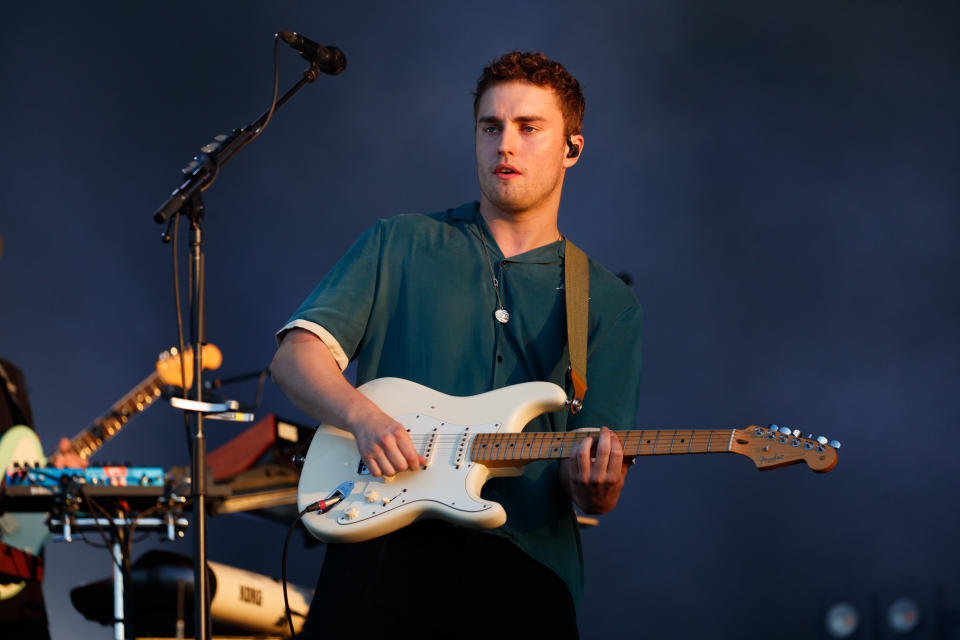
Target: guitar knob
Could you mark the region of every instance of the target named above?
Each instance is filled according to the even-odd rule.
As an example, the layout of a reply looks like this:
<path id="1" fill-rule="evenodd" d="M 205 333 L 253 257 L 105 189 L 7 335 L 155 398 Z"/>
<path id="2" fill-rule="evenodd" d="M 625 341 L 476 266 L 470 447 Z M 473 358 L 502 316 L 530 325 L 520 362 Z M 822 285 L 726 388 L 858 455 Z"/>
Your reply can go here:
<path id="1" fill-rule="evenodd" d="M 785 435 L 788 435 L 792 432 L 789 428 L 784 426 L 779 428 L 779 432 Z"/>
<path id="2" fill-rule="evenodd" d="M 834 447 L 832 448 L 838 449 L 841 447 L 841 443 L 836 440 L 832 440 L 829 442 L 829 446 Z"/>
<path id="3" fill-rule="evenodd" d="M 820 444 L 826 444 L 828 443 L 828 439 L 824 436 L 823 437 L 822 435 L 817 437 L 816 441 Z"/>
<path id="4" fill-rule="evenodd" d="M 368 503 L 372 503 L 377 501 L 380 497 L 378 492 L 374 489 L 369 489 L 363 493 L 365 499 Z"/>
<path id="5" fill-rule="evenodd" d="M 793 429 L 792 435 L 797 438 L 798 438 L 801 436 L 801 432 L 799 429 L 795 429 L 794 431 Z"/>
<path id="6" fill-rule="evenodd" d="M 359 515 L 359 510 L 355 507 L 351 507 L 344 512 L 344 516 L 349 520 L 355 520 Z"/>

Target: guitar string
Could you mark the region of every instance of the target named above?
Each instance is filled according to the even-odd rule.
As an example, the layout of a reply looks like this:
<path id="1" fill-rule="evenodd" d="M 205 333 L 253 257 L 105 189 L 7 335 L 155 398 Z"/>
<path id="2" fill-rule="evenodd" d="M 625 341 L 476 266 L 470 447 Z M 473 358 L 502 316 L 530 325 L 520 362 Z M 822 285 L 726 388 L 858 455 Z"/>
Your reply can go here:
<path id="1" fill-rule="evenodd" d="M 620 431 L 610 430 L 619 436 L 626 434 L 626 438 L 647 437 L 651 434 L 675 434 L 691 433 L 692 437 L 716 435 L 723 433 L 727 435 L 736 429 L 728 428 L 724 429 L 646 429 L 626 430 Z M 469 434 L 467 438 L 488 437 L 500 438 L 517 437 L 537 437 L 544 436 L 569 439 L 576 438 L 592 437 L 599 434 L 599 430 L 589 432 L 512 432 L 508 433 L 492 432 L 477 432 Z M 463 437 L 463 432 L 453 433 L 447 432 L 436 436 L 437 440 L 446 439 L 459 439 Z M 432 436 L 426 432 L 425 433 L 411 434 L 411 438 L 427 439 Z"/>
<path id="2" fill-rule="evenodd" d="M 659 446 L 673 440 L 675 445 L 705 440 L 709 441 L 718 437 L 729 438 L 732 429 L 719 429 L 717 430 L 661 430 L 628 432 L 626 436 L 621 432 L 614 432 L 620 440 L 633 443 L 645 440 L 653 440 L 652 444 Z M 560 443 L 579 442 L 588 437 L 594 437 L 599 433 L 581 434 L 549 435 L 549 432 L 537 432 L 533 433 L 476 433 L 465 438 L 468 443 L 488 441 L 495 443 L 526 440 L 555 441 Z M 437 435 L 433 440 L 436 444 L 454 445 L 464 439 L 463 434 L 455 434 Z M 412 435 L 411 439 L 415 444 L 425 446 L 430 440 L 430 436 L 425 434 Z M 660 437 L 651 437 L 654 433 Z"/>
<path id="3" fill-rule="evenodd" d="M 452 456 L 460 447 L 461 441 L 469 445 L 464 452 L 472 459 L 479 461 L 558 459 L 569 458 L 573 449 L 586 438 L 596 436 L 596 431 L 587 433 L 562 432 L 557 434 L 552 432 L 474 433 L 465 438 L 463 432 L 438 435 L 424 434 L 412 434 L 411 439 L 420 454 L 426 453 L 427 444 L 432 440 L 435 450 L 433 455 Z M 621 440 L 624 454 L 631 456 L 672 455 L 707 453 L 725 453 L 733 451 L 732 444 L 738 428 L 721 429 L 643 429 L 615 432 Z M 778 433 L 771 430 L 764 432 L 762 441 L 783 445 L 794 440 L 811 443 L 809 439 L 792 437 L 785 433 L 769 439 L 769 435 Z M 503 448 L 494 447 L 477 455 L 474 449 L 484 441 L 494 444 L 504 444 Z M 738 429 L 745 434 L 755 436 L 751 428 Z M 802 454 L 807 448 L 796 451 Z M 549 443 L 545 453 L 542 448 Z M 519 448 L 511 447 L 523 443 Z M 788 440 L 781 440 L 784 435 Z"/>
<path id="4" fill-rule="evenodd" d="M 730 445 L 728 432 L 716 437 L 707 437 L 663 438 L 659 439 L 638 437 L 621 439 L 621 447 L 625 450 L 667 450 L 672 448 L 678 452 L 682 450 L 700 449 L 725 448 Z M 491 451 L 517 449 L 532 447 L 539 449 L 565 448 L 579 445 L 585 438 L 570 438 L 559 440 L 544 438 L 518 438 L 508 439 L 470 441 L 466 443 L 471 450 L 476 447 L 485 448 L 486 443 Z M 459 440 L 451 441 L 434 442 L 434 446 L 437 450 L 450 451 L 457 449 L 459 445 Z M 420 451 L 426 450 L 428 443 L 424 441 L 413 441 L 414 447 Z M 776 444 L 788 444 L 775 439 Z"/>
<path id="5" fill-rule="evenodd" d="M 727 429 L 705 430 L 678 429 L 674 430 L 634 430 L 621 437 L 623 450 L 630 455 L 658 455 L 730 452 L 729 436 L 735 434 L 735 430 Z M 568 447 L 577 445 L 592 434 L 578 434 L 570 433 L 554 436 L 547 432 L 526 433 L 477 433 L 466 439 L 470 444 L 471 454 L 478 438 L 482 438 L 479 444 L 486 440 L 505 445 L 502 449 L 495 446 L 490 449 L 488 459 L 510 459 L 517 456 L 516 452 L 520 450 L 519 457 L 550 458 L 553 449 L 559 448 L 558 457 L 563 457 Z M 433 440 L 437 453 L 449 454 L 457 450 L 463 435 L 450 434 L 445 436 L 437 436 Z M 428 434 L 418 434 L 412 438 L 415 445 L 423 448 L 417 452 L 424 453 L 430 438 Z M 543 448 L 549 441 L 550 445 L 544 455 Z M 512 445 L 521 443 L 520 449 L 513 449 Z M 537 447 L 537 454 L 532 457 L 533 447 Z M 776 437 L 777 444 L 787 444 Z M 657 434 L 658 438 L 651 438 L 651 434 Z M 526 452 L 522 451 L 528 447 L 532 448 Z M 481 459 L 487 456 L 477 456 Z"/>

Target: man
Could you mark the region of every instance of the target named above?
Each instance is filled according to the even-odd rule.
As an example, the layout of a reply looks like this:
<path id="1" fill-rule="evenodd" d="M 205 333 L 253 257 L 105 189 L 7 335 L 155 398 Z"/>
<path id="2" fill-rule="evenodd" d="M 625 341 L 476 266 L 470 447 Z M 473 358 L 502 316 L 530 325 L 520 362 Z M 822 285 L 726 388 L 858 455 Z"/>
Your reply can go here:
<path id="1" fill-rule="evenodd" d="M 578 163 L 585 142 L 581 132 L 584 103 L 578 82 L 560 65 L 539 54 L 511 52 L 485 68 L 475 91 L 475 144 L 481 201 L 427 216 L 411 215 L 382 220 L 365 233 L 323 280 L 278 335 L 281 343 L 271 369 L 275 379 L 297 406 L 316 419 L 345 428 L 355 436 L 361 457 L 374 476 L 416 471 L 425 462 L 402 427 L 349 384 L 341 373 L 351 359 L 358 358 L 357 383 L 388 376 L 402 377 L 451 395 L 472 395 L 516 383 L 542 379 L 564 385 L 568 362 L 563 273 L 564 244 L 556 222 L 565 172 Z M 508 523 L 492 532 L 469 531 L 436 521 L 422 521 L 371 542 L 329 546 L 304 637 L 355 631 L 376 620 L 390 620 L 428 637 L 454 633 L 450 625 L 460 621 L 456 634 L 509 634 L 533 633 L 577 637 L 574 602 L 582 590 L 582 553 L 572 501 L 588 513 L 604 513 L 615 507 L 626 475 L 620 443 L 605 427 L 596 438 L 596 451 L 591 459 L 591 439 L 585 440 L 568 461 L 527 464 L 521 477 L 490 480 L 482 495 L 504 505 Z M 590 389 L 580 414 L 551 413 L 529 422 L 526 431 L 552 431 L 632 423 L 639 379 L 640 309 L 628 287 L 591 260 L 588 366 Z M 510 621 L 509 629 L 468 626 L 478 613 L 490 608 L 484 597 L 497 604 L 496 611 Z"/>

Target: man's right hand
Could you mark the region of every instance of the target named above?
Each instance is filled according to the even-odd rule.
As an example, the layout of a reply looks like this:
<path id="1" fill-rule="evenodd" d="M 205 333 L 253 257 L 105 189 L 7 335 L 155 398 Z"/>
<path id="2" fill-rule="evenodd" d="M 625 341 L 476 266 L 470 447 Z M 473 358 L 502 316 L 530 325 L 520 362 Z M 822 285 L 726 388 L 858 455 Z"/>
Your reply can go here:
<path id="1" fill-rule="evenodd" d="M 379 411 L 380 415 L 371 420 L 355 425 L 350 429 L 355 438 L 358 449 L 363 461 L 373 476 L 393 476 L 402 471 L 419 469 L 427 463 L 426 459 L 418 454 L 408 433 L 403 425 Z"/>

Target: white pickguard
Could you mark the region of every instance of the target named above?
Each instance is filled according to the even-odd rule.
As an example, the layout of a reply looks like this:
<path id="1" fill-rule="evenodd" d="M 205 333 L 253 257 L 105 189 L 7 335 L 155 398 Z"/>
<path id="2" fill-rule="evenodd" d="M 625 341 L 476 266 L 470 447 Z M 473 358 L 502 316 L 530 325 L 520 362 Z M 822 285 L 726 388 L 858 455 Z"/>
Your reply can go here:
<path id="1" fill-rule="evenodd" d="M 520 474 L 521 467 L 488 468 L 469 459 L 469 448 L 473 434 L 519 432 L 531 419 L 545 412 L 565 407 L 566 395 L 561 388 L 551 383 L 541 382 L 524 383 L 469 397 L 449 396 L 409 381 L 396 378 L 381 378 L 362 385 L 359 389 L 384 411 L 407 428 L 415 445 L 429 462 L 426 469 L 403 472 L 391 478 L 378 478 L 359 472 L 360 458 L 353 436 L 344 430 L 325 425 L 319 427 L 311 443 L 301 475 L 298 492 L 298 503 L 301 510 L 318 500 L 324 499 L 344 481 L 353 481 L 352 492 L 326 514 L 310 513 L 303 518 L 304 524 L 313 535 L 326 542 L 357 542 L 381 536 L 423 518 L 439 518 L 472 528 L 492 528 L 504 524 L 507 516 L 501 505 L 480 498 L 480 490 L 489 477 Z"/>

